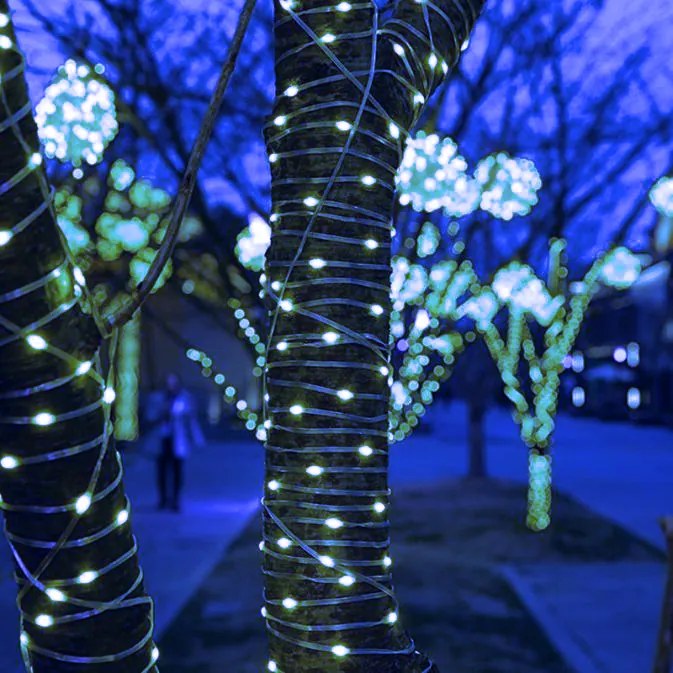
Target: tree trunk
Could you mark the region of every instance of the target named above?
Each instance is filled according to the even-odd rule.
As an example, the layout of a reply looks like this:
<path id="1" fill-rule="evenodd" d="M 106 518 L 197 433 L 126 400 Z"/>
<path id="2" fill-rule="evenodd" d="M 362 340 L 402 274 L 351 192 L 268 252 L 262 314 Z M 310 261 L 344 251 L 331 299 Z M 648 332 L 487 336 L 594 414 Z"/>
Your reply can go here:
<path id="1" fill-rule="evenodd" d="M 483 479 L 487 477 L 485 434 L 485 418 L 487 409 L 485 405 L 479 402 L 468 402 L 468 441 L 469 455 L 468 478 L 475 479 Z"/>
<path id="2" fill-rule="evenodd" d="M 284 0 L 276 5 L 276 103 L 266 134 L 272 169 L 272 242 L 267 257 L 268 296 L 272 312 L 266 379 L 268 430 L 264 516 L 265 612 L 271 647 L 269 670 L 281 673 L 427 673 L 435 667 L 419 652 L 401 624 L 390 571 L 388 509 L 388 417 L 390 246 L 394 180 L 406 136 L 426 101 L 456 60 L 483 3 L 479 0 L 450 0 L 422 3 L 400 0 L 393 17 L 383 22 L 372 2 L 317 0 L 308 4 Z"/>
<path id="3" fill-rule="evenodd" d="M 121 481 L 121 466 L 111 438 L 110 397 L 96 359 L 102 338 L 82 299 L 82 277 L 69 260 L 49 204 L 49 191 L 38 151 L 39 147 L 24 77 L 24 63 L 18 48 L 6 0 L 0 0 L 0 223 L 0 485 L 7 535 L 16 563 L 22 626 L 21 644 L 27 668 L 35 673 L 97 672 L 134 673 L 155 671 L 155 649 L 152 640 L 152 603 L 145 593 L 128 516 L 128 503 Z"/>

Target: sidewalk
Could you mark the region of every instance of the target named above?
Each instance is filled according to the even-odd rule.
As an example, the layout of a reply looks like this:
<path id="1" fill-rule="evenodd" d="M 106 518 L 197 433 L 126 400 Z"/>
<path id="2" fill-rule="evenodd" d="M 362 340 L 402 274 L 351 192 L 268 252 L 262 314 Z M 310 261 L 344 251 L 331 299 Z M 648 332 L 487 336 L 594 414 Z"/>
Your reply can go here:
<path id="1" fill-rule="evenodd" d="M 131 497 L 133 522 L 150 591 L 156 599 L 158 632 L 160 636 L 211 571 L 254 514 L 262 487 L 263 453 L 261 446 L 237 433 L 228 441 L 212 442 L 205 451 L 196 453 L 187 465 L 185 507 L 181 515 L 156 511 L 154 460 L 136 450 L 124 455 L 127 488 Z M 651 668 L 654 630 L 661 606 L 663 568 L 658 564 L 578 564 L 563 571 L 557 567 L 515 568 L 510 580 L 533 614 L 553 616 L 547 625 L 554 641 L 571 663 L 578 648 L 595 668 L 575 666 L 578 673 L 640 673 Z M 554 454 L 554 485 L 658 548 L 664 548 L 656 518 L 673 510 L 673 431 L 560 416 Z M 422 485 L 465 474 L 467 460 L 465 414 L 463 405 L 436 405 L 429 410 L 432 433 L 418 434 L 391 449 L 391 482 L 394 488 L 406 485 Z M 494 477 L 527 481 L 527 456 L 514 423 L 504 409 L 491 412 L 487 426 L 489 471 Z M 4 544 L 0 553 L 0 670 L 9 673 L 22 670 L 18 653 L 18 619 L 14 602 L 15 590 Z"/>
<path id="2" fill-rule="evenodd" d="M 559 415 L 553 451 L 553 481 L 556 488 L 574 497 L 598 513 L 620 524 L 636 536 L 663 550 L 665 544 L 657 521 L 662 515 L 673 514 L 673 430 L 656 427 L 603 422 L 596 420 Z M 427 482 L 446 476 L 464 476 L 467 468 L 466 411 L 464 405 L 438 403 L 431 407 L 427 415 L 434 429 L 431 434 L 417 434 L 391 449 L 391 483 Z M 490 476 L 526 482 L 528 473 L 527 452 L 518 435 L 518 429 L 506 410 L 494 408 L 487 417 L 488 468 Z"/>
<path id="3" fill-rule="evenodd" d="M 503 573 L 575 673 L 641 673 L 652 668 L 666 569 L 663 563 L 593 563 L 528 565 L 503 568 Z M 664 541 L 657 522 L 660 516 L 673 512 L 673 431 L 661 428 L 612 423 L 561 415 L 558 420 L 554 454 L 554 486 L 661 551 L 663 561 Z M 422 483 L 445 476 L 465 474 L 467 467 L 465 408 L 459 404 L 433 407 L 428 414 L 433 425 L 433 433 L 424 435 L 418 434 L 393 449 L 391 468 L 393 484 L 401 482 Z M 516 426 L 503 409 L 490 412 L 487 424 L 488 465 L 490 475 L 525 482 L 527 478 L 526 450 L 518 439 Z"/>
<path id="4" fill-rule="evenodd" d="M 207 577 L 232 541 L 236 539 L 257 509 L 263 476 L 263 452 L 257 443 L 239 441 L 240 434 L 236 432 L 236 440 L 210 442 L 204 451 L 196 452 L 186 464 L 184 503 L 181 514 L 156 510 L 155 464 L 151 454 L 153 437 L 146 437 L 139 447 L 126 452 L 124 457 L 126 487 L 131 501 L 131 511 L 134 530 L 139 542 L 140 558 L 145 573 L 148 590 L 155 600 L 157 635 L 161 634 Z M 0 553 L 0 670 L 4 673 L 23 671 L 18 648 L 18 614 L 15 604 L 15 586 L 11 577 L 12 570 L 5 544 Z"/>

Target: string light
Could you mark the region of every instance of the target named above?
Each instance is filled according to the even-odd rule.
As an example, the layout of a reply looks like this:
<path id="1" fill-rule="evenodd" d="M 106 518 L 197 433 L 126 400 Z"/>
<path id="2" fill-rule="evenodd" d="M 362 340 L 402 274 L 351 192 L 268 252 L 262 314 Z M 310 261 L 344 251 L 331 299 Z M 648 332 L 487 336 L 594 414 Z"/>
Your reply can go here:
<path id="1" fill-rule="evenodd" d="M 83 276 L 59 238 L 52 193 L 46 179 L 35 126 L 25 123 L 32 111 L 25 83 L 25 63 L 16 43 L 10 16 L 3 13 L 0 17 L 0 46 L 13 52 L 0 76 L 4 124 L 2 141 L 7 160 L 0 168 L 0 194 L 5 196 L 0 255 L 23 260 L 23 264 L 8 264 L 0 283 L 0 318 L 7 334 L 0 346 L 25 347 L 29 356 L 16 363 L 4 357 L 3 378 L 15 384 L 0 391 L 0 424 L 4 428 L 2 440 L 12 444 L 12 454 L 4 453 L 0 459 L 0 508 L 19 515 L 6 518 L 6 535 L 15 564 L 19 593 L 17 604 L 21 612 L 20 648 L 28 670 L 87 667 L 108 664 L 114 668 L 128 666 L 129 657 L 147 673 L 156 673 L 152 661 L 153 606 L 143 587 L 143 576 L 137 561 L 137 546 L 129 526 L 119 529 L 128 519 L 117 510 L 124 497 L 121 464 L 110 435 L 112 424 L 110 405 L 104 400 L 113 376 L 103 377 L 101 363 L 107 356 L 95 341 L 100 318 Z M 102 70 L 67 61 L 37 107 L 36 119 L 46 155 L 73 163 L 97 163 L 117 131 L 113 95 L 99 78 Z M 87 629 L 92 630 L 104 614 L 106 629 L 100 638 L 82 638 Z M 35 315 L 28 305 L 49 307 L 44 315 Z M 36 249 L 47 268 L 33 261 Z M 11 316 L 2 311 L 12 301 Z M 32 324 L 14 324 L 21 317 Z M 82 466 L 90 466 L 90 473 L 82 473 Z M 16 236 L 29 229 L 29 237 Z M 31 501 L 25 494 L 39 494 Z M 77 524 L 86 516 L 86 526 Z M 115 360 L 112 347 L 108 359 Z M 48 605 L 58 609 L 51 615 Z"/>
<path id="2" fill-rule="evenodd" d="M 390 245 L 380 243 L 391 235 L 390 212 L 401 145 L 423 110 L 411 100 L 418 92 L 427 101 L 452 64 L 482 5 L 481 0 L 460 0 L 460 12 L 446 13 L 431 3 L 410 7 L 389 24 L 375 3 L 335 3 L 314 9 L 301 3 L 282 5 L 276 32 L 276 76 L 280 92 L 301 80 L 301 101 L 278 95 L 271 120 L 292 117 L 288 129 L 271 121 L 265 130 L 268 153 L 288 159 L 273 169 L 272 241 L 265 271 L 271 323 L 264 380 L 264 419 L 272 421 L 267 434 L 266 489 L 263 501 L 264 521 L 265 618 L 271 641 L 271 669 L 286 673 L 298 665 L 321 671 L 336 665 L 329 658 L 345 659 L 343 666 L 374 670 L 380 657 L 400 658 L 400 666 L 428 673 L 434 669 L 399 625 L 397 603 L 389 575 L 387 499 L 389 324 Z M 390 100 L 391 88 L 374 76 L 384 68 L 407 93 L 407 101 Z M 350 43 L 371 40 L 371 66 L 365 72 Z M 351 623 L 357 606 L 365 600 L 374 619 Z M 394 43 L 405 44 L 403 57 L 389 62 Z M 311 67 L 304 68 L 297 54 L 311 48 Z M 430 44 L 436 70 L 431 77 L 424 65 L 429 53 Z M 359 10 L 344 23 L 335 13 Z M 276 349 L 279 340 L 290 342 L 290 353 Z M 291 550 L 272 543 L 280 538 L 293 545 Z M 288 618 L 287 608 L 301 613 L 301 620 Z M 274 480 L 283 481 L 280 491 L 268 487 Z M 329 72 L 328 81 L 314 78 L 318 72 Z M 316 58 L 328 66 L 315 69 Z M 286 311 L 286 300 L 297 310 Z M 452 33 L 451 41 L 438 39 Z"/>

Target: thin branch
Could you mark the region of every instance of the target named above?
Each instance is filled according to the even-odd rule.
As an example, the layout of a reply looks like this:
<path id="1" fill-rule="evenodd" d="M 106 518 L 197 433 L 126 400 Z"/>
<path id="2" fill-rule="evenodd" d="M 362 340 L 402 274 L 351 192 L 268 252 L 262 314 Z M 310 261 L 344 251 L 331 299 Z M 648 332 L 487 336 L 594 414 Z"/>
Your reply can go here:
<path id="1" fill-rule="evenodd" d="M 215 126 L 218 114 L 246 34 L 255 5 L 257 0 L 247 0 L 240 14 L 238 23 L 224 64 L 193 148 L 174 203 L 165 237 L 145 277 L 133 292 L 129 300 L 116 312 L 106 318 L 107 325 L 110 330 L 126 324 L 147 299 L 172 255 L 175 247 L 180 229 L 195 187 L 197 174 L 202 162 L 205 151 Z"/>

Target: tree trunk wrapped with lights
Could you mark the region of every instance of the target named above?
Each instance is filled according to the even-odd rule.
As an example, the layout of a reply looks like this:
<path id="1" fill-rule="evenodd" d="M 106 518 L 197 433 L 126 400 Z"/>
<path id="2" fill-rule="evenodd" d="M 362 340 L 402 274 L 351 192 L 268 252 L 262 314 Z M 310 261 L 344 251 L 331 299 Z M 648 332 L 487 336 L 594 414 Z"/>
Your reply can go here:
<path id="1" fill-rule="evenodd" d="M 111 437 L 110 406 L 115 394 L 101 374 L 100 353 L 101 335 L 90 313 L 82 272 L 72 265 L 55 221 L 25 81 L 24 62 L 18 48 L 6 0 L 0 0 L 0 281 L 0 485 L 7 535 L 16 563 L 22 626 L 21 645 L 27 669 L 35 673 L 84 672 L 138 673 L 156 671 L 157 651 L 152 641 L 152 604 L 144 589 L 135 540 L 129 525 L 129 505 L 122 486 L 120 461 Z"/>
<path id="2" fill-rule="evenodd" d="M 267 293 L 271 307 L 266 399 L 268 433 L 264 517 L 265 614 L 272 647 L 268 669 L 279 673 L 382 672 L 427 672 L 435 668 L 416 648 L 400 623 L 390 572 L 388 512 L 388 409 L 391 217 L 396 174 L 406 136 L 416 122 L 424 104 L 457 59 L 483 4 L 482 0 L 398 1 L 391 15 L 381 14 L 372 1 L 279 1 L 275 25 L 277 94 L 274 112 L 266 130 L 273 179 L 272 240 L 267 257 Z"/>

